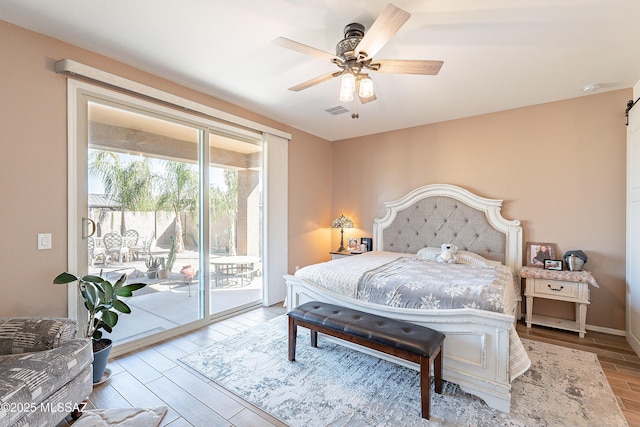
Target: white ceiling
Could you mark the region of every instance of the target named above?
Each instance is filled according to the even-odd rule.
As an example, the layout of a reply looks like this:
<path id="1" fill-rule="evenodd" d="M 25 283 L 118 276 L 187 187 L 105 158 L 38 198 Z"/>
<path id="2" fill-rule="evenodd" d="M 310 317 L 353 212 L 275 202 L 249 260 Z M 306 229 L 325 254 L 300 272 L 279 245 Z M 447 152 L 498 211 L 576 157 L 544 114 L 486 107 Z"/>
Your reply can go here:
<path id="1" fill-rule="evenodd" d="M 599 82 L 602 91 L 632 87 L 640 78 L 640 0 L 395 0 L 394 4 L 412 14 L 409 20 L 377 55 L 376 59 L 433 59 L 445 61 L 438 76 L 372 74 L 378 100 L 362 106 L 358 101 L 342 104 L 350 113 L 333 116 L 324 110 L 338 106 L 339 78 L 296 93 L 287 88 L 338 68 L 333 64 L 270 44 L 279 35 L 333 53 L 347 23 L 360 22 L 368 29 L 389 0 L 189 0 L 172 1 L 142 0 L 0 0 L 0 19 L 98 53 L 235 104 L 331 141 L 586 95 L 582 86 Z M 351 119 L 351 112 L 360 113 L 358 119 Z"/>

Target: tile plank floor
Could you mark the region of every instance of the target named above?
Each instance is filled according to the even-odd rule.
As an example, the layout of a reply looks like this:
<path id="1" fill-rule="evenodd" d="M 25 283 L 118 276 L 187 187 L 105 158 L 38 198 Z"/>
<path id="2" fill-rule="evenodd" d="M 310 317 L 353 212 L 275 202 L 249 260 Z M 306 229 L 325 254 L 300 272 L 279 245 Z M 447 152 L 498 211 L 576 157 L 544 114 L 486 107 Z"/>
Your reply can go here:
<path id="1" fill-rule="evenodd" d="M 284 426 L 280 421 L 220 387 L 208 379 L 183 366 L 176 359 L 283 314 L 287 311 L 280 305 L 257 309 L 229 318 L 175 338 L 111 360 L 108 366 L 112 372 L 112 377 L 105 383 L 95 387 L 89 399 L 88 408 L 146 407 L 166 405 L 169 409 L 161 425 L 169 427 L 198 426 L 249 426 L 253 427 Z M 596 353 L 611 387 L 628 422 L 631 427 L 640 427 L 640 359 L 629 346 L 624 337 L 589 331 L 583 340 L 573 333 L 542 327 L 527 329 L 524 324 L 518 324 L 517 329 L 521 337 Z M 68 426 L 74 423 L 63 422 L 58 427 Z"/>

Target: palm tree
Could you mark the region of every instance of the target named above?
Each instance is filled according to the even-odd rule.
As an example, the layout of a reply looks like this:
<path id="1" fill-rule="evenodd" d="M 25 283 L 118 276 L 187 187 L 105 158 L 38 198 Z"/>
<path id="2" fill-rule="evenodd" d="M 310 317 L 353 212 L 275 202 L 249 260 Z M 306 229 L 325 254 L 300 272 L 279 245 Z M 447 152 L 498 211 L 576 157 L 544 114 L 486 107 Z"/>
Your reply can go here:
<path id="1" fill-rule="evenodd" d="M 142 210 L 148 209 L 151 205 L 152 196 L 151 191 L 152 175 L 148 159 L 132 161 L 125 164 L 116 152 L 97 150 L 92 150 L 90 157 L 89 173 L 101 179 L 105 190 L 105 196 L 118 202 L 121 206 L 121 235 L 126 231 L 125 216 L 125 211 Z"/>
<path id="2" fill-rule="evenodd" d="M 162 182 L 157 205 L 158 209 L 170 209 L 174 212 L 175 218 L 175 227 L 174 231 L 176 252 L 180 253 L 184 252 L 184 245 L 181 218 L 181 212 L 196 212 L 198 204 L 198 175 L 189 164 L 180 162 L 168 161 L 165 166 L 165 172 Z"/>
<path id="3" fill-rule="evenodd" d="M 236 237 L 236 230 L 238 203 L 238 172 L 225 169 L 223 172 L 225 187 L 221 188 L 217 186 L 211 188 L 210 197 L 212 216 L 216 221 L 225 218 L 229 218 L 231 223 L 228 234 L 229 240 L 228 244 L 230 256 L 236 255 L 236 247 L 235 243 Z"/>

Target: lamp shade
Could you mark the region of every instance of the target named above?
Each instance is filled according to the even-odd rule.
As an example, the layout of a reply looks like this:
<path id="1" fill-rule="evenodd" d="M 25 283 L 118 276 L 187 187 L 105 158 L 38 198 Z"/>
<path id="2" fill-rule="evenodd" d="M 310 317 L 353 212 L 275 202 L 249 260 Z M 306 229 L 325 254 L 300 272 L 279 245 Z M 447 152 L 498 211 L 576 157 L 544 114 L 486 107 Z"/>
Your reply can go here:
<path id="1" fill-rule="evenodd" d="M 331 227 L 334 228 L 353 228 L 354 226 L 353 221 L 347 217 L 343 215 L 341 215 L 341 216 L 337 218 L 332 222 Z"/>
<path id="2" fill-rule="evenodd" d="M 363 77 L 360 82 L 359 95 L 362 98 L 369 98 L 373 96 L 374 94 L 373 86 L 373 82 L 371 78 L 367 76 Z"/>
<path id="3" fill-rule="evenodd" d="M 349 73 L 346 73 L 342 75 L 340 93 L 339 99 L 343 102 L 349 102 L 354 99 L 353 94 L 355 90 L 355 78 L 353 74 Z"/>

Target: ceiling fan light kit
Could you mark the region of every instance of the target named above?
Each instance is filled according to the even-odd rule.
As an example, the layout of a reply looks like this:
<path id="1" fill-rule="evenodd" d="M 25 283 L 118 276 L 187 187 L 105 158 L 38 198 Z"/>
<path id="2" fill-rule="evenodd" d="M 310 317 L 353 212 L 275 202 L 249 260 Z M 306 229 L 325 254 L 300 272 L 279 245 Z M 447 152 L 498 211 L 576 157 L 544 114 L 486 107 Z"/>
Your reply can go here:
<path id="1" fill-rule="evenodd" d="M 348 72 L 347 72 L 342 75 L 341 82 L 340 94 L 339 99 L 342 102 L 348 102 L 353 101 L 354 97 L 353 94 L 355 91 L 355 76 Z"/>
<path id="2" fill-rule="evenodd" d="M 322 59 L 328 59 L 342 70 L 325 74 L 289 88 L 293 91 L 300 91 L 338 76 L 342 76 L 341 80 L 339 100 L 343 102 L 351 102 L 354 98 L 354 93 L 357 92 L 361 103 L 365 104 L 376 99 L 372 80 L 364 70 L 386 73 L 405 74 L 437 75 L 444 61 L 422 60 L 380 60 L 374 61 L 373 57 L 407 21 L 411 17 L 409 13 L 391 4 L 388 4 L 366 34 L 364 25 L 357 23 L 348 24 L 344 29 L 344 38 L 336 46 L 336 55 L 323 51 L 283 37 L 276 38 L 273 43 L 286 48 Z"/>

